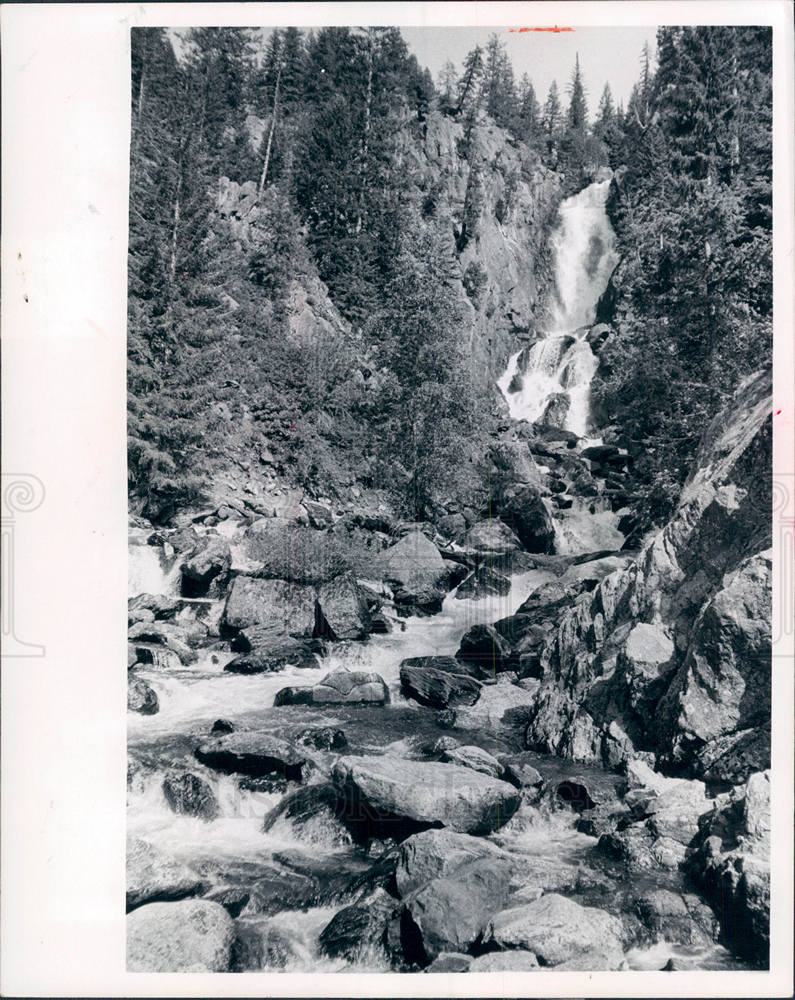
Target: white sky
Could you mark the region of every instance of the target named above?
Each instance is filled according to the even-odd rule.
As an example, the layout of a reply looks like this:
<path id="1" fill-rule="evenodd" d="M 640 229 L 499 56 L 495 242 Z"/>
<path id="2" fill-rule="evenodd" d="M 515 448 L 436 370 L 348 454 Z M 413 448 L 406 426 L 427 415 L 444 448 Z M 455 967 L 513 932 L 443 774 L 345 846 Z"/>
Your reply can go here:
<path id="1" fill-rule="evenodd" d="M 405 40 L 422 65 L 428 67 L 436 80 L 439 69 L 449 59 L 460 69 L 466 54 L 477 44 L 484 46 L 495 31 L 504 42 L 518 83 L 523 73 L 527 73 L 533 84 L 539 101 L 543 103 L 552 80 L 556 79 L 563 98 L 578 53 L 592 115 L 596 110 L 605 82 L 609 81 L 614 100 L 626 106 L 632 87 L 640 74 L 640 57 L 644 42 L 648 40 L 653 54 L 656 47 L 656 26 L 576 28 L 570 32 L 510 32 L 507 27 L 400 28 Z"/>

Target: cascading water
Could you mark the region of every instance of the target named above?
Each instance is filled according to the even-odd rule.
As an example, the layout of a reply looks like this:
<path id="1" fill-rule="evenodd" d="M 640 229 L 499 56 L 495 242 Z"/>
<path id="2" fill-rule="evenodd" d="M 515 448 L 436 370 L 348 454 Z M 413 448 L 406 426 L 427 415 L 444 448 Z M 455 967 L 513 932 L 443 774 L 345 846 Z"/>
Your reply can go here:
<path id="1" fill-rule="evenodd" d="M 608 179 L 596 182 L 563 202 L 560 209 L 560 223 L 552 238 L 555 263 L 555 296 L 551 306 L 551 331 L 537 343 L 514 354 L 498 384 L 506 399 L 512 419 L 546 423 L 561 427 L 583 437 L 589 431 L 589 406 L 590 384 L 599 362 L 585 338 L 588 326 L 594 322 L 597 304 L 618 261 L 614 234 L 604 209 L 610 184 Z"/>

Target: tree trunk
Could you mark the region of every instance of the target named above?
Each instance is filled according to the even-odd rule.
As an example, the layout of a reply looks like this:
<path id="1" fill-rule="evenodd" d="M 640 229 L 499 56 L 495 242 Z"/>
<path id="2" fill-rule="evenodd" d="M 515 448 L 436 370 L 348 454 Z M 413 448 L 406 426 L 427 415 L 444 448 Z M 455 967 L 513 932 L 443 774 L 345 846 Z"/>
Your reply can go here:
<path id="1" fill-rule="evenodd" d="M 257 196 L 259 200 L 261 196 L 266 182 L 272 146 L 277 120 L 280 86 L 280 82 L 282 70 L 282 61 L 280 60 L 278 68 L 274 92 L 273 113 L 266 148 L 265 158 L 262 171 L 259 182 Z"/>

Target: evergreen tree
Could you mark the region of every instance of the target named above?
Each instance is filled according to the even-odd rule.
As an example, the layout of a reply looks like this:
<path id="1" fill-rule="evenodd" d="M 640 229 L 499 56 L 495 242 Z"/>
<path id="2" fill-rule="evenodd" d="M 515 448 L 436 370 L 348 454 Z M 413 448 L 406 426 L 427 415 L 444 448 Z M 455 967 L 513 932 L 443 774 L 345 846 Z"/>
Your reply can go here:
<path id="1" fill-rule="evenodd" d="M 562 120 L 562 110 L 556 81 L 552 80 L 544 106 L 542 121 L 548 156 L 553 166 L 557 159 L 557 146 L 560 139 Z"/>
<path id="2" fill-rule="evenodd" d="M 454 108 L 457 95 L 457 89 L 458 75 L 454 63 L 448 59 L 439 72 L 438 79 L 438 88 L 440 96 L 441 106 L 443 110 Z"/>

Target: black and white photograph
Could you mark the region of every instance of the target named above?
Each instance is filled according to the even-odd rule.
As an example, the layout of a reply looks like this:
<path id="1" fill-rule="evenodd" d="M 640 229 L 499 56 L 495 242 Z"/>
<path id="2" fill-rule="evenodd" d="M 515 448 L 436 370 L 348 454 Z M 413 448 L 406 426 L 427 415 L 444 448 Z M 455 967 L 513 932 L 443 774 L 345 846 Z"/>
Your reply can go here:
<path id="1" fill-rule="evenodd" d="M 15 3 L 2 3 L 2 595 L 0 843 L 0 995 L 26 997 L 763 997 L 791 997 L 793 970 L 795 712 L 795 33 L 787 0 L 692 2 Z"/>
<path id="2" fill-rule="evenodd" d="M 129 556 L 127 958 L 130 971 L 476 972 L 766 969 L 769 945 L 770 819 L 772 284 L 771 28 L 715 26 L 578 28 L 132 28 L 128 357 Z"/>

